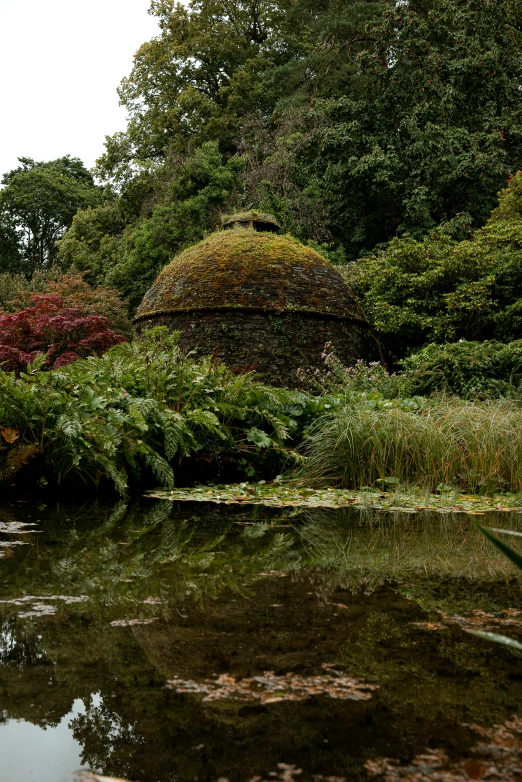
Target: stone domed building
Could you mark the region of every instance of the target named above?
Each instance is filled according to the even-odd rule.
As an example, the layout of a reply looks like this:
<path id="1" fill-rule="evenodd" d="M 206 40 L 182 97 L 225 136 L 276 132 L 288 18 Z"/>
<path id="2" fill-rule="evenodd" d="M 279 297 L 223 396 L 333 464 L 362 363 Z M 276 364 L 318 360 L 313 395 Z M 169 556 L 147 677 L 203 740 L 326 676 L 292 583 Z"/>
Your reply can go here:
<path id="1" fill-rule="evenodd" d="M 224 228 L 183 252 L 164 268 L 145 296 L 136 314 L 135 323 L 139 332 L 150 325 L 166 325 L 173 330 L 181 331 L 181 347 L 186 350 L 197 348 L 200 355 L 214 354 L 237 372 L 256 370 L 268 383 L 298 387 L 297 368 L 324 368 L 323 354 L 325 343 L 331 342 L 341 362 L 350 365 L 358 359 L 380 360 L 380 350 L 354 294 L 336 269 L 313 249 L 291 238 L 278 235 L 279 227 L 271 216 L 252 212 L 235 215 L 223 221 Z"/>

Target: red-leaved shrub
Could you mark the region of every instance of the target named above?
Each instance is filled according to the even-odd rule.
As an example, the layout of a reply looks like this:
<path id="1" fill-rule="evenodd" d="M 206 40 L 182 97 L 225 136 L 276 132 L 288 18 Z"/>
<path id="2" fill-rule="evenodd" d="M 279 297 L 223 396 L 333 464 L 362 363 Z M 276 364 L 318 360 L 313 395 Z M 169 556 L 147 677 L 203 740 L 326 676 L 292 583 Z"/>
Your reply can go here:
<path id="1" fill-rule="evenodd" d="M 49 368 L 57 368 L 91 355 L 101 355 L 112 346 L 125 341 L 124 337 L 115 333 L 110 327 L 110 322 L 106 317 L 94 315 L 85 315 L 79 306 L 67 307 L 60 295 L 32 295 L 31 305 L 17 313 L 0 315 L 0 367 L 5 371 L 21 371 L 40 354 L 46 354 L 45 366 Z"/>

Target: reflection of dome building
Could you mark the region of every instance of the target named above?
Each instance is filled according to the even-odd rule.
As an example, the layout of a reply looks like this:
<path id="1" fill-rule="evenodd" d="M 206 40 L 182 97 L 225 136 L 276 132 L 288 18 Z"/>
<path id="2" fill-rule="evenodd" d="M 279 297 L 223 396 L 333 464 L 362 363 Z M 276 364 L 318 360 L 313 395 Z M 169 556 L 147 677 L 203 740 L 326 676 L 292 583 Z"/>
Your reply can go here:
<path id="1" fill-rule="evenodd" d="M 255 369 L 270 383 L 295 386 L 297 368 L 325 367 L 321 356 L 326 342 L 331 342 L 343 363 L 352 364 L 359 358 L 379 360 L 378 347 L 356 297 L 335 268 L 315 251 L 294 239 L 277 235 L 278 225 L 269 215 L 243 213 L 224 220 L 224 227 L 231 229 L 218 232 L 183 252 L 164 268 L 142 301 L 135 320 L 139 330 L 149 325 L 165 325 L 182 332 L 181 344 L 184 349 L 198 348 L 200 354 L 215 354 L 236 371 Z"/>

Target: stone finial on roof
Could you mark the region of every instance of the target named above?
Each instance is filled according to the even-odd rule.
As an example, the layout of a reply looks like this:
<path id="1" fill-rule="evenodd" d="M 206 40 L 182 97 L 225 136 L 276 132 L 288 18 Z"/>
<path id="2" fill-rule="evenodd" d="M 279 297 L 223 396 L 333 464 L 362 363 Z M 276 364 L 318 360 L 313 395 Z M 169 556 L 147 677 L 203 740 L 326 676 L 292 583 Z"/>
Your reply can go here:
<path id="1" fill-rule="evenodd" d="M 266 232 L 279 233 L 280 226 L 272 215 L 251 210 L 253 211 L 234 214 L 229 216 L 222 217 L 222 226 L 226 229 L 238 229 L 253 230 L 261 232 Z"/>

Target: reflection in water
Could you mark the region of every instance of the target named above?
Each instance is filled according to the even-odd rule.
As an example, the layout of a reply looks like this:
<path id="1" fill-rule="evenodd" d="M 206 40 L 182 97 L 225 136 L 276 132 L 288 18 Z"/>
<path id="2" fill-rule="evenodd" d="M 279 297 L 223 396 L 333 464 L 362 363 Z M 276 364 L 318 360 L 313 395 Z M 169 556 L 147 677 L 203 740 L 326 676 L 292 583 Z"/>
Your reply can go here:
<path id="1" fill-rule="evenodd" d="M 0 507 L 0 538 L 13 539 L 20 523 L 39 521 L 23 535 L 28 546 L 14 547 L 0 563 L 0 707 L 9 717 L 0 732 L 0 780 L 70 780 L 70 774 L 83 764 L 106 775 L 144 782 L 207 781 L 288 778 L 301 768 L 300 781 L 333 777 L 366 781 L 369 761 L 393 756 L 403 767 L 427 748 L 464 757 L 476 738 L 462 723 L 501 724 L 515 711 L 522 695 L 522 674 L 518 653 L 483 642 L 463 632 L 467 621 L 445 621 L 444 632 L 430 632 L 441 617 L 474 617 L 472 621 L 511 622 L 510 635 L 519 633 L 520 590 L 513 571 L 462 516 L 420 515 L 254 509 L 173 505 L 161 501 L 147 504 L 43 509 Z M 520 530 L 522 517 L 504 515 L 491 523 Z M 336 697 L 346 684 L 344 695 L 364 694 L 364 698 Z"/>
<path id="2" fill-rule="evenodd" d="M 32 724 L 24 720 L 13 720 L 5 716 L 0 727 L 0 780 L 7 782 L 67 782 L 71 782 L 71 771 L 91 767 L 82 763 L 82 746 L 74 737 L 70 723 L 85 711 L 85 704 L 79 699 L 74 701 L 71 711 L 61 719 L 57 726 L 47 726 L 44 719 L 41 725 Z"/>

